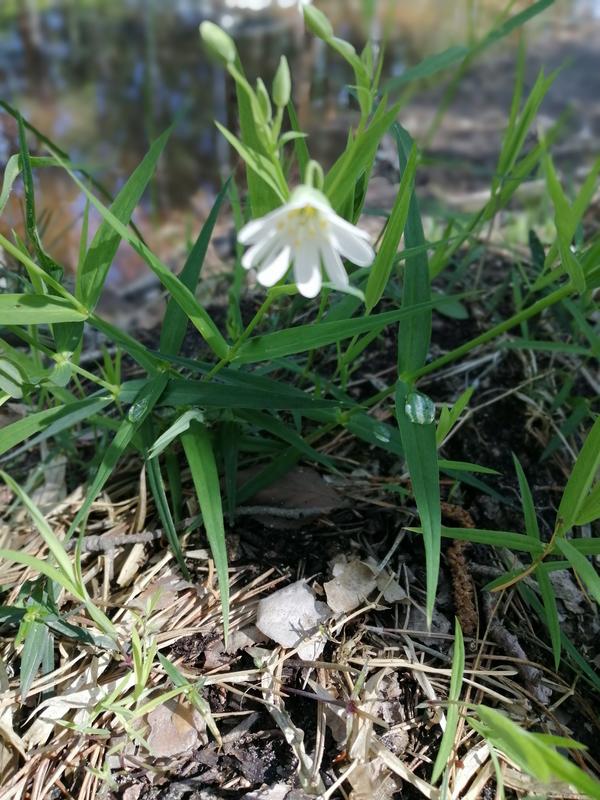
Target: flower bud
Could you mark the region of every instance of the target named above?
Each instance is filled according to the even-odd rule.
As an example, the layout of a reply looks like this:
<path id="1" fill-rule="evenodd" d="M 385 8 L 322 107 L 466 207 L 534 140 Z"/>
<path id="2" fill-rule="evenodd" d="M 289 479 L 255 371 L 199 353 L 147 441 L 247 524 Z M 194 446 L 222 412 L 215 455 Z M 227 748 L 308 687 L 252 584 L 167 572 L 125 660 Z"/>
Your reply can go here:
<path id="1" fill-rule="evenodd" d="M 291 77 L 288 63 L 286 58 L 282 54 L 273 82 L 273 99 L 276 106 L 280 108 L 286 106 L 290 100 L 291 92 Z"/>
<path id="2" fill-rule="evenodd" d="M 311 32 L 321 39 L 328 41 L 333 35 L 333 29 L 329 20 L 323 12 L 311 5 L 306 5 L 303 9 L 305 23 Z"/>
<path id="3" fill-rule="evenodd" d="M 262 112 L 266 121 L 270 121 L 272 116 L 271 102 L 265 85 L 262 79 L 259 77 L 256 83 L 256 94 Z"/>
<path id="4" fill-rule="evenodd" d="M 236 57 L 236 47 L 233 39 L 221 28 L 208 20 L 200 24 L 200 35 L 206 49 L 216 58 L 226 64 L 234 63 Z"/>

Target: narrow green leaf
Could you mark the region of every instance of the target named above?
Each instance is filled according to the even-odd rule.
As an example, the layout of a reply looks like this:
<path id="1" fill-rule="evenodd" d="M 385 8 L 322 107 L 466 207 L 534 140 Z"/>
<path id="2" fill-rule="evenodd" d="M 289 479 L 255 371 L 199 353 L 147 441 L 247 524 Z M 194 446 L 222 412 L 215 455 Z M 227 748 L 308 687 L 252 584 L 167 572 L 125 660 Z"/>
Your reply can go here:
<path id="1" fill-rule="evenodd" d="M 597 158 L 591 167 L 573 202 L 568 220 L 563 220 L 563 225 L 569 225 L 564 230 L 565 236 L 570 242 L 575 235 L 576 230 L 597 191 L 598 179 L 600 172 L 600 158 Z M 537 290 L 558 277 L 553 269 L 549 276 L 546 272 L 542 273 L 534 285 L 533 290 Z M 558 241 L 555 241 L 549 250 L 544 262 L 546 270 L 553 265 L 558 254 Z"/>
<path id="2" fill-rule="evenodd" d="M 560 535 L 564 535 L 575 523 L 586 500 L 591 487 L 600 468 L 600 416 L 595 422 L 578 456 L 562 496 L 558 511 L 556 525 Z"/>
<path id="3" fill-rule="evenodd" d="M 519 484 L 521 500 L 524 515 L 526 534 L 534 539 L 540 540 L 540 535 L 534 503 L 530 488 L 520 463 L 516 455 L 513 452 L 513 460 L 517 474 Z"/>
<path id="4" fill-rule="evenodd" d="M 37 227 L 35 204 L 35 196 L 31 161 L 27 144 L 25 126 L 22 116 L 18 114 L 17 118 L 19 138 L 20 158 L 20 163 L 22 171 L 25 201 L 25 225 L 28 238 L 34 249 L 38 259 L 45 272 L 58 279 L 64 270 L 47 254 L 42 244 Z"/>
<path id="5" fill-rule="evenodd" d="M 24 505 L 32 519 L 38 531 L 56 562 L 61 571 L 68 580 L 69 583 L 76 584 L 76 579 L 73 564 L 70 558 L 66 552 L 62 543 L 50 527 L 38 508 L 31 499 L 19 485 L 4 471 L 0 471 L 0 477 Z"/>
<path id="6" fill-rule="evenodd" d="M 526 138 L 546 94 L 557 76 L 557 72 L 553 72 L 550 76 L 546 77 L 541 71 L 525 103 L 521 112 L 517 117 L 517 105 L 520 94 L 520 85 L 517 81 L 509 122 L 503 141 L 492 189 L 493 194 L 512 171 L 523 148 Z"/>
<path id="7" fill-rule="evenodd" d="M 144 345 L 129 334 L 108 322 L 95 314 L 92 314 L 89 320 L 89 324 L 100 331 L 111 341 L 120 347 L 148 373 L 152 373 L 167 366 L 163 360 L 157 355 L 153 353 Z"/>
<path id="8" fill-rule="evenodd" d="M 560 663 L 561 652 L 562 646 L 560 624 L 557 605 L 554 590 L 548 575 L 544 570 L 538 567 L 534 573 L 537 580 L 544 610 L 545 621 L 548 628 L 551 640 L 555 669 L 558 670 Z"/>
<path id="9" fill-rule="evenodd" d="M 158 514 L 167 540 L 169 544 L 184 578 L 189 579 L 190 575 L 185 562 L 183 553 L 175 525 L 168 502 L 158 459 L 154 459 L 146 462 L 146 466 L 150 488 L 152 493 Z"/>
<path id="10" fill-rule="evenodd" d="M 189 686 L 189 682 L 170 661 L 159 652 L 157 655 L 160 662 L 167 675 L 170 679 L 174 686 L 180 688 Z"/>
<path id="11" fill-rule="evenodd" d="M 76 287 L 76 296 L 91 310 L 95 307 L 100 297 L 107 275 L 120 243 L 121 235 L 105 217 L 93 239 L 77 276 Z M 119 222 L 127 225 L 147 185 L 155 171 L 158 160 L 172 132 L 171 126 L 152 144 L 147 154 L 123 186 L 110 207 L 110 211 Z"/>
<path id="12" fill-rule="evenodd" d="M 496 346 L 500 349 L 529 350 L 544 352 L 554 352 L 565 353 L 584 356 L 590 356 L 590 351 L 589 347 L 556 341 L 543 341 L 530 339 L 517 338 L 509 340 L 497 342 Z"/>
<path id="13" fill-rule="evenodd" d="M 382 241 L 370 271 L 365 292 L 365 302 L 368 313 L 374 308 L 382 297 L 390 276 L 401 238 L 404 232 L 409 210 L 409 205 L 412 201 L 414 179 L 417 161 L 417 148 L 413 145 L 408 160 L 403 166 L 403 172 L 395 202 L 387 222 Z"/>
<path id="14" fill-rule="evenodd" d="M 575 548 L 569 540 L 560 537 L 557 541 L 557 545 L 565 557 L 570 563 L 577 574 L 595 599 L 596 603 L 600 604 L 600 577 L 594 567 L 588 560 L 579 550 Z"/>
<path id="15" fill-rule="evenodd" d="M 184 380 L 171 380 L 161 400 L 161 405 L 170 405 L 176 407 L 187 404 L 221 408 L 287 409 L 296 410 L 325 407 L 331 407 L 336 404 L 332 401 L 314 397 L 308 393 L 304 394 L 297 391 L 294 393 L 253 386 L 249 380 L 246 385 L 244 379 L 249 376 L 240 373 L 240 381 L 236 385 L 240 392 L 232 392 L 233 383 L 227 385 L 215 382 Z"/>
<path id="16" fill-rule="evenodd" d="M 33 620 L 27 623 L 28 629 L 21 654 L 20 677 L 20 686 L 21 698 L 24 699 L 28 694 L 34 679 L 37 674 L 46 654 L 47 645 L 51 635 L 47 627 L 43 622 Z"/>
<path id="17" fill-rule="evenodd" d="M 104 486 L 119 460 L 126 450 L 135 434 L 154 407 L 168 383 L 168 376 L 163 373 L 145 382 L 131 406 L 125 419 L 121 422 L 113 440 L 105 453 L 101 463 L 97 470 L 91 485 L 88 489 L 85 499 L 69 528 L 66 538 L 70 538 L 77 529 L 82 520 L 86 517 L 92 504 Z"/>
<path id="18" fill-rule="evenodd" d="M 427 595 L 426 607 L 428 624 L 431 624 L 436 595 L 440 561 L 441 539 L 441 513 L 439 479 L 439 470 L 434 423 L 422 424 L 411 422 L 406 413 L 405 408 L 410 387 L 398 380 L 396 395 L 396 414 L 404 451 L 413 491 L 423 531 L 426 557 Z"/>
<path id="19" fill-rule="evenodd" d="M 261 153 L 249 147 L 243 143 L 225 127 L 218 122 L 215 122 L 216 127 L 228 142 L 245 162 L 249 173 L 255 175 L 277 200 L 276 206 L 286 202 L 289 193 L 288 187 L 283 185 L 271 161 Z M 253 217 L 257 216 L 253 205 Z"/>
<path id="20" fill-rule="evenodd" d="M 373 160 L 380 141 L 387 130 L 395 120 L 400 108 L 400 104 L 396 104 L 386 111 L 386 98 L 383 98 L 368 127 L 351 141 L 342 155 L 338 158 L 325 177 L 324 190 L 334 209 L 339 212 L 348 196 L 352 194 L 355 184 L 363 173 L 368 171 Z"/>
<path id="21" fill-rule="evenodd" d="M 436 440 L 439 447 L 458 421 L 462 413 L 468 405 L 474 391 L 474 387 L 469 387 L 460 395 L 454 403 L 451 408 L 444 406 L 440 414 L 436 432 Z"/>
<path id="22" fill-rule="evenodd" d="M 303 135 L 302 137 L 294 139 L 294 150 L 298 164 L 300 176 L 304 177 L 306 172 L 306 168 L 310 160 L 310 156 L 306 140 Z M 286 107 L 291 129 L 294 132 L 302 134 L 293 102 L 290 100 Z"/>
<path id="23" fill-rule="evenodd" d="M 581 506 L 578 515 L 575 520 L 575 524 L 580 526 L 594 522 L 600 518 L 600 482 L 593 487 L 593 488 L 587 498 Z"/>
<path id="24" fill-rule="evenodd" d="M 582 770 L 558 752 L 557 747 L 566 748 L 572 747 L 572 741 L 561 737 L 553 737 L 549 744 L 546 736 L 527 731 L 496 710 L 482 706 L 477 706 L 476 711 L 483 723 L 483 727 L 469 719 L 470 724 L 490 741 L 492 745 L 502 751 L 524 771 L 538 780 L 547 783 L 558 780 L 575 787 L 589 797 L 596 800 L 600 798 L 600 782 Z"/>
<path id="25" fill-rule="evenodd" d="M 244 410 L 240 412 L 239 416 L 243 419 L 247 420 L 254 428 L 265 430 L 295 448 L 308 459 L 321 464 L 331 470 L 333 470 L 333 462 L 331 458 L 323 455 L 306 443 L 303 438 L 290 427 L 271 415 L 255 411 Z"/>
<path id="26" fill-rule="evenodd" d="M 30 555 L 21 551 L 16 551 L 5 549 L 0 549 L 0 559 L 25 565 L 35 572 L 46 576 L 70 592 L 73 596 L 78 597 L 79 594 L 76 586 L 69 581 L 62 571 L 48 562 Z"/>
<path id="27" fill-rule="evenodd" d="M 220 437 L 219 448 L 222 457 L 224 470 L 224 479 L 227 513 L 230 525 L 234 525 L 237 500 L 237 483 L 240 445 L 240 439 L 242 432 L 242 426 L 235 420 L 225 420 L 220 427 Z"/>
<path id="28" fill-rule="evenodd" d="M 399 75 L 387 81 L 383 88 L 386 91 L 390 92 L 399 88 L 413 81 L 429 77 L 454 65 L 464 60 L 469 55 L 470 51 L 468 47 L 461 45 L 457 45 L 449 48 L 439 53 L 427 57 L 414 66 L 405 70 Z"/>
<path id="29" fill-rule="evenodd" d="M 248 188 L 249 199 L 253 218 L 259 218 L 277 207 L 282 201 L 280 189 L 275 178 L 275 187 L 265 181 L 246 162 L 246 181 Z M 266 155 L 265 146 L 258 131 L 253 111 L 251 99 L 240 82 L 236 82 L 236 96 L 239 122 L 242 144 L 251 150 L 262 156 Z M 244 77 L 244 72 L 240 59 L 236 56 L 235 69 Z M 287 186 L 283 199 L 287 199 Z"/>
<path id="30" fill-rule="evenodd" d="M 576 256 L 571 250 L 572 237 L 578 220 L 575 220 L 573 212 L 557 177 L 552 160 L 547 153 L 543 160 L 547 185 L 555 211 L 555 223 L 557 234 L 557 244 L 563 266 L 578 291 L 583 292 L 586 286 L 586 279 L 583 269 Z"/>
<path id="31" fill-rule="evenodd" d="M 453 749 L 460 713 L 459 703 L 464 673 L 465 657 L 464 642 L 459 620 L 455 618 L 455 634 L 454 647 L 448 703 L 446 714 L 446 726 L 439 746 L 432 773 L 431 782 L 436 783 L 450 760 Z"/>
<path id="32" fill-rule="evenodd" d="M 417 255 L 407 256 L 403 273 L 402 306 L 404 310 L 421 309 L 400 326 L 398 344 L 398 365 L 400 373 L 412 372 L 422 367 L 426 360 L 431 336 L 431 309 L 422 306 L 429 302 L 431 297 L 428 258 L 427 251 L 423 249 Z M 404 234 L 405 248 L 420 248 L 426 243 L 416 194 L 413 186 Z M 406 169 L 414 144 L 410 136 L 398 123 L 391 127 L 395 139 L 401 168 Z"/>
<path id="33" fill-rule="evenodd" d="M 252 363 L 272 360 L 318 348 L 376 329 L 409 317 L 443 302 L 446 298 L 440 297 L 426 303 L 419 303 L 410 307 L 360 318 L 298 326 L 268 334 L 251 338 L 241 346 L 232 362 L 237 363 Z"/>
<path id="34" fill-rule="evenodd" d="M 513 532 L 494 530 L 463 528 L 457 528 L 442 526 L 441 533 L 444 538 L 456 539 L 498 547 L 540 555 L 543 553 L 543 545 L 539 542 L 534 541 L 531 537 Z M 422 530 L 418 528 L 407 528 L 407 530 L 422 534 Z"/>
<path id="35" fill-rule="evenodd" d="M 76 308 L 68 301 L 60 297 L 37 294 L 0 294 L 0 325 L 36 325 L 63 322 L 84 321 L 88 315 L 83 311 Z"/>
<path id="36" fill-rule="evenodd" d="M 39 434 L 30 444 L 31 446 L 75 425 L 97 413 L 112 401 L 112 397 L 89 398 L 53 408 L 33 413 L 3 428 L 0 437 L 0 456 L 35 434 Z"/>
<path id="37" fill-rule="evenodd" d="M 228 305 L 226 325 L 228 334 L 231 339 L 236 340 L 242 335 L 244 328 L 241 311 L 241 299 L 245 281 L 246 271 L 241 264 L 244 248 L 236 238 L 235 249 L 235 259 L 232 274 L 232 278 L 228 294 Z M 229 198 L 236 232 L 240 230 L 245 222 L 241 207 L 240 197 L 235 180 L 233 178 L 230 182 Z"/>
<path id="38" fill-rule="evenodd" d="M 182 435 L 181 439 L 191 472 L 202 516 L 204 526 L 215 564 L 219 583 L 225 640 L 227 642 L 229 626 L 229 598 L 228 565 L 219 478 L 209 433 L 205 426 L 197 422 L 193 422 L 188 431 Z"/>
<path id="39" fill-rule="evenodd" d="M 182 283 L 177 276 L 150 251 L 148 247 L 118 220 L 116 216 L 99 201 L 68 167 L 65 163 L 61 162 L 63 167 L 83 192 L 92 204 L 120 237 L 129 244 L 142 258 L 159 279 L 201 334 L 207 343 L 220 358 L 226 357 L 228 350 L 228 345 L 208 313 L 201 307 L 192 293 Z M 98 327 L 100 323 L 94 318 L 94 324 Z"/>
<path id="40" fill-rule="evenodd" d="M 391 79 L 384 85 L 383 90 L 389 92 L 417 79 L 428 77 L 476 55 L 503 38 L 551 5 L 555 0 L 538 0 L 491 31 L 479 42 L 470 47 L 464 46 L 454 46 L 440 53 L 427 57 L 413 67 L 406 70 L 398 76 Z"/>
<path id="41" fill-rule="evenodd" d="M 580 553 L 586 555 L 600 555 L 600 537 L 589 538 L 572 539 L 569 540 L 571 545 Z"/>
<path id="42" fill-rule="evenodd" d="M 193 293 L 195 292 L 208 247 L 222 203 L 229 189 L 230 179 L 228 179 L 223 186 L 217 196 L 207 219 L 202 228 L 179 276 L 181 283 Z M 180 306 L 171 298 L 167 305 L 162 325 L 159 348 L 162 353 L 177 354 L 183 342 L 188 322 L 186 315 Z"/>
<path id="43" fill-rule="evenodd" d="M 204 414 L 198 409 L 193 409 L 184 412 L 153 442 L 148 451 L 148 459 L 151 460 L 162 453 L 170 444 L 189 428 L 193 420 L 200 422 L 204 422 Z"/>
<path id="44" fill-rule="evenodd" d="M 4 210 L 14 183 L 21 171 L 20 162 L 20 155 L 16 154 L 10 157 L 7 162 L 5 167 L 2 188 L 0 192 L 0 216 Z"/>

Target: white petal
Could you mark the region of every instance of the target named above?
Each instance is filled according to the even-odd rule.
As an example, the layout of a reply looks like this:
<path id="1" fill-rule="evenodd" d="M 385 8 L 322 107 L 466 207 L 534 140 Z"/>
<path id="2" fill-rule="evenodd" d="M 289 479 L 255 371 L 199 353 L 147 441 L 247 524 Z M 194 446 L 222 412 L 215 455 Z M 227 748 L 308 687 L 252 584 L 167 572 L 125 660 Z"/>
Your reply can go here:
<path id="1" fill-rule="evenodd" d="M 341 230 L 364 240 L 370 242 L 371 238 L 368 232 L 363 230 L 357 226 L 352 224 L 337 214 L 330 210 L 326 215 L 329 221 L 331 226 L 334 231 Z"/>
<path id="2" fill-rule="evenodd" d="M 326 272 L 334 286 L 338 288 L 344 288 L 348 286 L 349 282 L 348 276 L 339 255 L 329 243 L 321 245 L 321 255 Z"/>
<path id="3" fill-rule="evenodd" d="M 359 266 L 368 266 L 373 262 L 375 255 L 373 250 L 370 244 L 362 238 L 355 235 L 354 231 L 350 232 L 336 225 L 336 228 L 331 231 L 329 236 L 331 243 L 340 254 L 347 258 L 353 263 Z"/>
<path id="4" fill-rule="evenodd" d="M 258 281 L 264 286 L 270 287 L 276 284 L 285 274 L 289 267 L 291 251 L 289 247 L 285 247 L 270 263 L 260 269 L 257 276 Z"/>
<path id="5" fill-rule="evenodd" d="M 289 213 L 289 207 L 287 204 L 278 208 L 266 215 L 258 219 L 252 220 L 242 227 L 238 233 L 237 238 L 240 243 L 244 245 L 256 244 L 265 235 L 271 230 L 275 230 L 277 219 L 283 215 Z"/>
<path id="6" fill-rule="evenodd" d="M 304 245 L 298 249 L 295 255 L 294 266 L 294 273 L 295 281 L 301 294 L 306 297 L 311 298 L 315 297 L 321 288 L 322 280 L 318 253 L 315 247 L 311 245 Z"/>
<path id="7" fill-rule="evenodd" d="M 258 266 L 266 259 L 271 256 L 274 250 L 279 250 L 283 247 L 284 243 L 279 240 L 279 238 L 275 232 L 272 232 L 258 243 L 248 249 L 244 254 L 241 261 L 243 268 L 248 269 Z"/>

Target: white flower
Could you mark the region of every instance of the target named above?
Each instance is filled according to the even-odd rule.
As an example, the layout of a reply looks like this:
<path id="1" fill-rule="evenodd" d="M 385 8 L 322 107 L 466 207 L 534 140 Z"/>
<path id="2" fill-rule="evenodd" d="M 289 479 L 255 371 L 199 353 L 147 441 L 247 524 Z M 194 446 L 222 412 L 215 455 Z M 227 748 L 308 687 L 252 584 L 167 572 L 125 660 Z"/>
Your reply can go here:
<path id="1" fill-rule="evenodd" d="M 256 268 L 258 281 L 269 288 L 283 278 L 292 263 L 294 278 L 300 292 L 305 297 L 314 298 L 322 286 L 322 266 L 333 286 L 343 290 L 349 285 L 348 276 L 342 262 L 342 255 L 357 266 L 369 266 L 375 258 L 369 235 L 335 214 L 324 194 L 308 186 L 301 186 L 295 189 L 287 203 L 261 218 L 251 221 L 240 230 L 238 240 L 244 245 L 250 246 L 242 258 L 242 266 L 247 269 Z"/>

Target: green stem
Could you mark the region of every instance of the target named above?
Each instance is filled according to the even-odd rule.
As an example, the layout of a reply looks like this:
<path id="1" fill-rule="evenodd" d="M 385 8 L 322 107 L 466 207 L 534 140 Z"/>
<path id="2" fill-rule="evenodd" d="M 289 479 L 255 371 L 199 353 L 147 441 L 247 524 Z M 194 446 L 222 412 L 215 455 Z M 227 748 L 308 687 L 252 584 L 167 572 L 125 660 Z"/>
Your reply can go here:
<path id="1" fill-rule="evenodd" d="M 569 283 L 541 299 L 527 308 L 516 314 L 477 337 L 456 348 L 412 373 L 402 378 L 408 382 L 414 382 L 419 378 L 436 371 L 441 367 L 458 359 L 477 347 L 490 341 L 529 318 L 538 314 L 573 293 L 574 287 L 570 281 Z"/>
<path id="2" fill-rule="evenodd" d="M 119 394 L 119 387 L 104 380 L 78 365 L 70 361 L 63 360 L 58 357 L 53 357 L 57 364 L 64 363 L 68 363 L 72 370 L 83 377 L 109 391 L 112 396 L 115 397 Z"/>
<path id="3" fill-rule="evenodd" d="M 23 252 L 10 241 L 0 234 L 0 245 L 7 252 L 23 264 L 27 270 L 30 278 L 39 278 L 41 282 L 71 303 L 74 309 L 83 314 L 88 314 L 89 310 L 82 304 L 56 280 L 32 260 L 27 254 Z"/>
<path id="4" fill-rule="evenodd" d="M 294 294 L 297 290 L 295 285 L 292 284 L 288 285 L 275 287 L 269 291 L 266 297 L 253 318 L 238 339 L 229 349 L 227 354 L 204 376 L 203 380 L 209 380 L 213 377 L 223 368 L 232 362 L 240 348 L 249 337 L 252 332 L 261 321 L 272 304 L 279 296 L 289 294 Z"/>
<path id="5" fill-rule="evenodd" d="M 574 288 L 571 282 L 553 292 L 540 300 L 479 336 L 452 350 L 412 373 L 401 375 L 401 379 L 408 383 L 413 382 L 460 358 L 479 346 L 490 341 L 524 321 L 538 314 L 573 293 Z M 395 385 L 372 396 L 363 405 L 367 407 L 372 407 L 395 392 Z"/>

